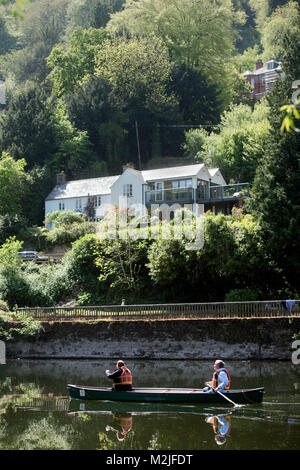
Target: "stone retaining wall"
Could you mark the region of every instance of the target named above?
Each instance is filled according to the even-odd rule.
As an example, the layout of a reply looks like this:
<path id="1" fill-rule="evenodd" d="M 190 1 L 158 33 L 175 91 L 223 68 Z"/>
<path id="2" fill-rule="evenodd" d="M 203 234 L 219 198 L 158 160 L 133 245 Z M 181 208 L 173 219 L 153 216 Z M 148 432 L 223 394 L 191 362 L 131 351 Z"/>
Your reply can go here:
<path id="1" fill-rule="evenodd" d="M 268 359 L 291 360 L 293 335 L 300 332 L 300 319 L 276 318 L 275 319 L 191 320 L 145 321 L 102 321 L 86 323 L 78 322 L 42 323 L 42 328 L 38 337 L 25 339 L 20 337 L 11 342 L 7 342 L 6 349 L 8 358 L 91 358 L 113 358 L 118 357 L 136 359 L 199 359 L 204 360 L 219 357 L 232 360 L 263 360 Z"/>

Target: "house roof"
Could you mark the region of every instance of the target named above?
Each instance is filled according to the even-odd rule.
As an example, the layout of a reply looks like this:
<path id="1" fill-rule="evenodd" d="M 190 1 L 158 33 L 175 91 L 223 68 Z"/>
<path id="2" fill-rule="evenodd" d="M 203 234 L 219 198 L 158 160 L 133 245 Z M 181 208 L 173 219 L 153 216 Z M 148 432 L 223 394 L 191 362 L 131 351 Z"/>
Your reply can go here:
<path id="1" fill-rule="evenodd" d="M 260 68 L 256 70 L 252 71 L 247 70 L 243 75 L 245 76 L 252 75 L 259 75 L 271 72 L 278 71 L 278 72 L 282 70 L 280 62 L 277 67 L 270 69 L 269 70 L 267 65 Z"/>
<path id="2" fill-rule="evenodd" d="M 90 195 L 93 196 L 111 194 L 111 185 L 119 178 L 119 174 L 118 176 L 114 176 L 95 178 L 72 181 L 70 181 L 60 185 L 56 185 L 49 195 L 47 196 L 46 200 L 82 197 Z"/>
<path id="3" fill-rule="evenodd" d="M 208 167 L 209 174 L 210 172 L 211 177 L 215 176 L 216 174 L 219 170 L 219 168 L 215 168 L 209 169 Z"/>
<path id="4" fill-rule="evenodd" d="M 202 163 L 201 164 L 181 166 L 175 167 L 164 168 L 151 170 L 141 171 L 142 176 L 145 182 L 150 181 L 167 179 L 192 177 L 197 175 L 201 169 L 202 169 L 206 166 Z"/>
<path id="5" fill-rule="evenodd" d="M 69 181 L 64 184 L 56 185 L 49 195 L 47 196 L 46 201 L 58 199 L 76 198 L 88 196 L 105 195 L 111 194 L 111 187 L 118 179 L 120 175 L 114 176 Z M 201 170 L 209 173 L 212 178 L 218 172 L 218 168 L 210 169 L 206 169 L 205 164 L 201 163 L 198 164 L 149 170 L 141 171 L 131 168 L 128 169 L 132 172 L 144 183 L 155 181 L 170 179 L 185 178 L 190 178 L 198 175 Z"/>

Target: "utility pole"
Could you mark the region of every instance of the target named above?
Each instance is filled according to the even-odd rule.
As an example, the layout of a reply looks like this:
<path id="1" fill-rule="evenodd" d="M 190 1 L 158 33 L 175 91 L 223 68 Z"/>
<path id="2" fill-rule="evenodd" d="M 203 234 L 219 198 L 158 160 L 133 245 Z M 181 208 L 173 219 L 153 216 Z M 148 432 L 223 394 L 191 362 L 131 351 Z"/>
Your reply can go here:
<path id="1" fill-rule="evenodd" d="M 139 168 L 140 172 L 142 169 L 141 159 L 140 148 L 139 137 L 138 128 L 138 124 L 136 119 L 135 122 L 136 132 L 137 144 L 138 152 Z"/>

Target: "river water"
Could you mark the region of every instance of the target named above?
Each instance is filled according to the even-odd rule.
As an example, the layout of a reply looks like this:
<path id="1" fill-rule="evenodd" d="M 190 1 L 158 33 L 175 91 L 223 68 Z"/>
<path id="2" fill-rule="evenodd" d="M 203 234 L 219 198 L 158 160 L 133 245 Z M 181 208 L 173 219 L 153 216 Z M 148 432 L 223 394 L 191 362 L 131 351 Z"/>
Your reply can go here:
<path id="1" fill-rule="evenodd" d="M 80 360 L 14 360 L 0 366 L 0 450 L 9 449 L 114 450 L 212 450 L 219 449 L 242 450 L 300 450 L 300 366 L 287 362 L 228 361 L 226 365 L 232 375 L 232 388 L 246 388 L 265 387 L 264 403 L 260 405 L 247 405 L 241 408 L 234 408 L 231 404 L 214 406 L 210 405 L 130 404 L 111 402 L 92 402 L 68 399 L 66 383 L 85 385 L 105 386 L 110 384 L 103 371 L 114 368 L 115 358 L 111 361 Z M 211 380 L 212 363 L 205 361 L 144 361 L 126 361 L 134 376 L 134 386 L 147 387 L 186 387 L 201 388 L 205 380 Z"/>

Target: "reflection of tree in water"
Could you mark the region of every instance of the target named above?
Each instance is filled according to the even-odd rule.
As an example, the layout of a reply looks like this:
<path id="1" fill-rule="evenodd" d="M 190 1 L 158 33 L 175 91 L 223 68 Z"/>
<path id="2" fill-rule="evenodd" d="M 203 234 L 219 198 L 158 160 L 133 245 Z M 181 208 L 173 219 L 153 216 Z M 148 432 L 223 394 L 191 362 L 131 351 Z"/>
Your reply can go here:
<path id="1" fill-rule="evenodd" d="M 65 425 L 59 425 L 50 413 L 49 417 L 33 420 L 30 423 L 27 427 L 21 425 L 12 427 L 7 425 L 2 415 L 0 418 L 0 422 L 1 430 L 5 431 L 0 433 L 0 449 L 13 450 L 11 449 L 24 450 L 69 450 L 72 448 L 72 444 L 74 437 L 74 430 L 71 430 L 69 426 Z"/>
<path id="2" fill-rule="evenodd" d="M 38 450 L 42 449 L 49 450 L 66 450 L 71 449 L 73 439 L 74 431 L 70 431 L 70 427 L 66 425 L 58 425 L 50 412 L 47 417 L 40 418 L 35 414 L 33 420 L 31 415 L 21 415 L 17 412 L 20 407 L 31 405 L 35 399 L 40 400 L 42 388 L 34 383 L 19 383 L 15 384 L 11 378 L 7 377 L 0 384 L 0 449 Z M 28 424 L 27 416 L 30 420 Z"/>
<path id="3" fill-rule="evenodd" d="M 69 450 L 72 448 L 72 444 L 74 431 L 69 429 L 71 428 L 66 425 L 60 425 L 59 427 L 51 415 L 49 418 L 44 418 L 38 421 L 33 421 L 16 441 L 16 448 L 22 450 L 29 450 L 33 449 L 38 450 Z"/>
<path id="4" fill-rule="evenodd" d="M 157 432 L 155 432 L 152 436 L 149 442 L 149 448 L 148 446 L 147 450 L 161 450 L 162 448 L 162 447 L 159 441 L 159 433 Z"/>
<path id="5" fill-rule="evenodd" d="M 18 385 L 14 385 L 10 377 L 9 377 L 0 383 L 0 396 L 1 394 L 0 403 L 0 413 L 6 413 L 9 409 L 13 409 L 19 406 L 25 405 L 33 399 L 31 398 L 39 397 L 41 393 L 40 387 L 33 383 L 19 383 Z"/>

